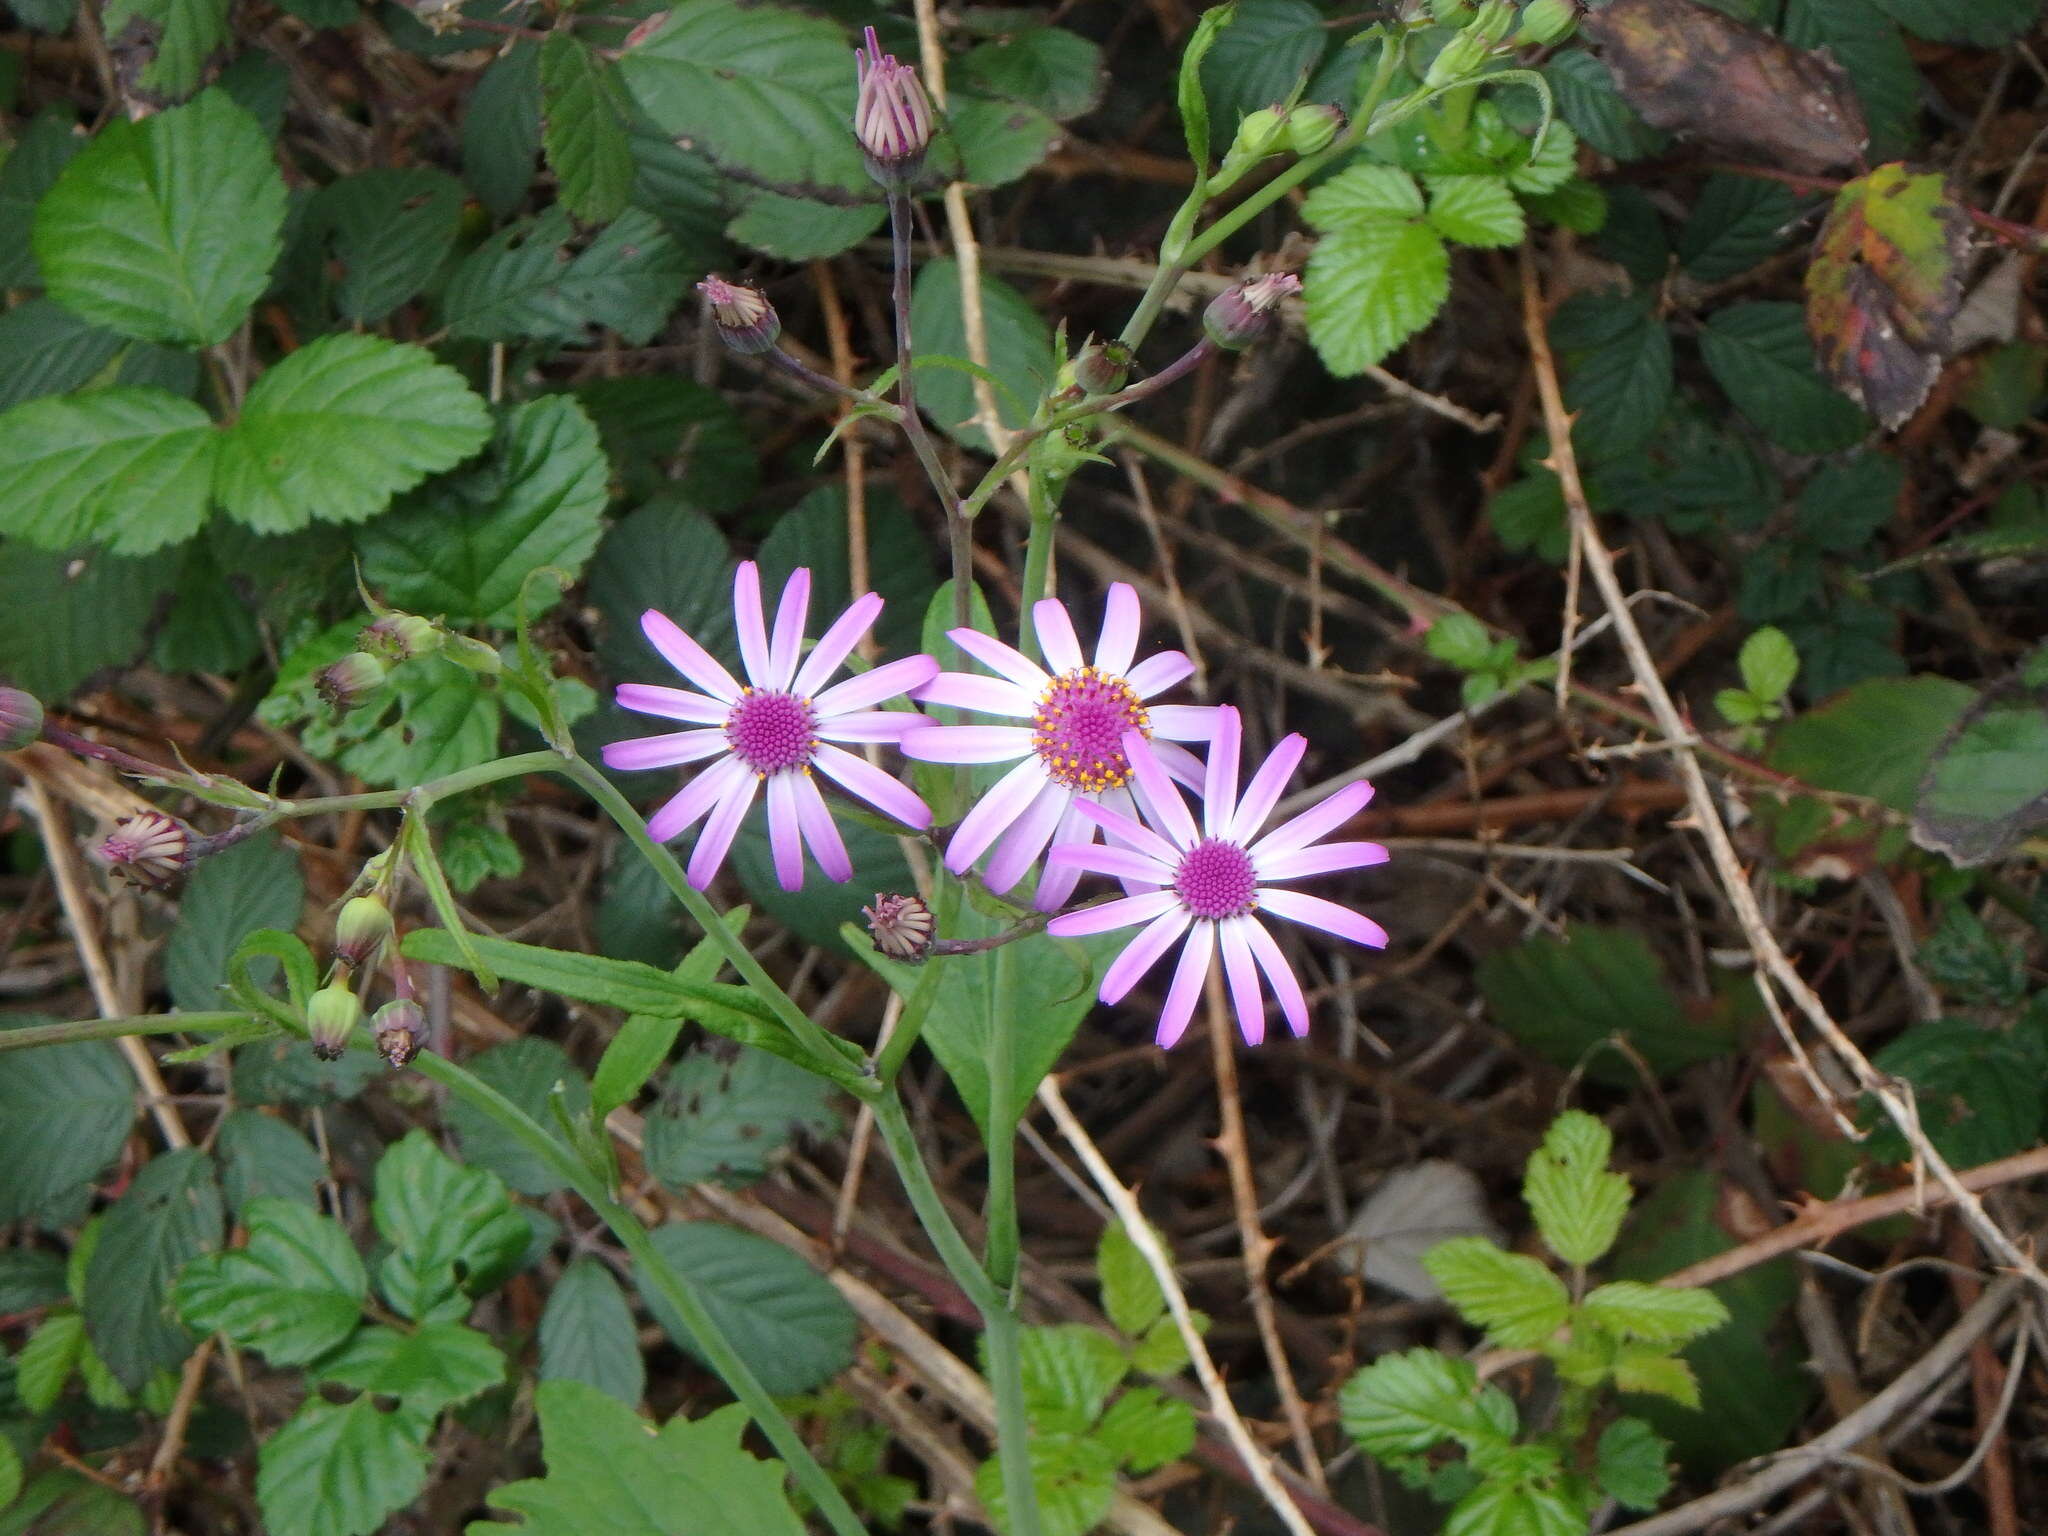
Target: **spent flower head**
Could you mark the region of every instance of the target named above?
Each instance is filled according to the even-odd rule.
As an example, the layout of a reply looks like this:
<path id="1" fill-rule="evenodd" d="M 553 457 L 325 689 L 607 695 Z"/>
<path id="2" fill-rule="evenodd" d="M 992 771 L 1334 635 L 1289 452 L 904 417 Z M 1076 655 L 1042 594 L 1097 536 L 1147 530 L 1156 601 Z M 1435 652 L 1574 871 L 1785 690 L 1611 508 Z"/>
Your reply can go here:
<path id="1" fill-rule="evenodd" d="M 394 665 L 440 649 L 443 634 L 431 620 L 417 615 L 394 612 L 383 615 L 359 632 L 356 642 L 358 649 Z"/>
<path id="2" fill-rule="evenodd" d="M 189 828 L 175 818 L 153 810 L 117 821 L 113 832 L 98 844 L 95 855 L 118 877 L 145 888 L 162 889 L 181 875 L 191 862 L 192 835 Z"/>
<path id="3" fill-rule="evenodd" d="M 351 710 L 385 681 L 390 669 L 382 657 L 370 651 L 358 650 L 342 657 L 319 672 L 315 680 L 316 693 L 338 714 Z"/>
<path id="4" fill-rule="evenodd" d="M 854 131 L 874 180 L 894 192 L 902 189 L 917 176 L 932 135 L 932 116 L 929 102 L 916 70 L 882 51 L 872 26 L 865 29 L 863 46 L 856 50 L 858 86 Z"/>
<path id="5" fill-rule="evenodd" d="M 418 1003 L 409 998 L 399 998 L 385 1004 L 373 1015 L 371 1021 L 377 1048 L 393 1068 L 404 1068 L 416 1055 L 426 1038 L 427 1026 L 424 1014 Z"/>
<path id="6" fill-rule="evenodd" d="M 775 347 L 781 331 L 779 317 L 765 293 L 754 287 L 729 282 L 713 274 L 695 285 L 709 307 L 720 338 L 731 351 L 743 355 L 760 355 Z"/>
<path id="7" fill-rule="evenodd" d="M 1301 280 L 1292 273 L 1274 273 L 1238 283 L 1217 296 L 1204 311 L 1203 322 L 1207 334 L 1219 346 L 1227 350 L 1243 350 L 1266 335 L 1273 326 L 1273 314 L 1283 299 L 1301 292 Z"/>
<path id="8" fill-rule="evenodd" d="M 876 951 L 901 962 L 923 960 L 930 950 L 934 929 L 934 916 L 929 906 L 916 895 L 877 893 L 874 904 L 862 908 Z"/>
<path id="9" fill-rule="evenodd" d="M 1254 1045 L 1264 1038 L 1265 1014 L 1259 979 L 1261 971 L 1294 1035 L 1305 1035 L 1310 1021 L 1303 991 L 1261 914 L 1320 929 L 1374 947 L 1384 947 L 1388 935 L 1379 924 L 1334 902 L 1282 887 L 1278 882 L 1383 863 L 1388 850 L 1371 842 L 1319 842 L 1371 799 L 1371 785 L 1350 784 L 1260 837 L 1307 745 L 1299 734 L 1282 738 L 1239 795 L 1240 716 L 1233 707 L 1222 706 L 1206 764 L 1199 826 L 1168 775 L 1134 732 L 1127 744 L 1143 824 L 1105 807 L 1086 805 L 1082 812 L 1107 831 L 1111 845 L 1067 844 L 1053 848 L 1048 868 L 1084 869 L 1121 878 L 1135 894 L 1053 918 L 1046 931 L 1072 937 L 1146 925 L 1103 974 L 1098 997 L 1116 1003 L 1178 942 L 1183 946 L 1159 1019 L 1157 1042 L 1170 1047 L 1184 1034 L 1215 958 L 1220 953 L 1239 1028 Z"/>
<path id="10" fill-rule="evenodd" d="M 716 758 L 649 818 L 649 834 L 664 842 L 709 818 L 688 862 L 688 878 L 700 890 L 713 879 L 755 797 L 765 787 L 769 835 L 777 879 L 786 890 L 802 887 L 805 849 L 835 882 L 851 878 L 851 861 L 812 773 L 815 769 L 900 822 L 919 830 L 931 824 L 930 809 L 910 789 L 840 744 L 892 743 L 921 716 L 876 708 L 929 681 L 938 664 L 923 654 L 889 662 L 824 688 L 876 621 L 885 603 L 876 593 L 864 594 L 848 607 L 800 661 L 812 582 L 808 569 L 795 569 L 783 589 L 771 633 L 765 620 L 758 567 L 746 561 L 735 572 L 734 619 L 747 682 L 744 686 L 700 644 L 657 610 L 642 614 L 642 629 L 653 647 L 701 692 L 655 685 L 621 684 L 616 701 L 625 709 L 685 722 L 691 729 L 610 743 L 602 751 L 607 766 L 627 772 L 670 767 Z"/>

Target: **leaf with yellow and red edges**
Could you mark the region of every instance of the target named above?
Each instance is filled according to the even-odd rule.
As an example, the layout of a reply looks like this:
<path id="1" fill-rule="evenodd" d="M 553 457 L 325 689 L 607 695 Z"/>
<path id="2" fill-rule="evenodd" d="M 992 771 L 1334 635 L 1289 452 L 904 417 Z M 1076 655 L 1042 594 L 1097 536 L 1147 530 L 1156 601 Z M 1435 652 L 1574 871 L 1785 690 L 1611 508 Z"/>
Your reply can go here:
<path id="1" fill-rule="evenodd" d="M 1808 324 L 1823 370 L 1834 383 L 1889 428 L 1896 428 L 1925 401 L 1949 349 L 1951 324 L 1959 306 L 1968 221 L 1938 173 L 1913 173 L 1895 161 L 1843 186 L 1820 231 L 1806 279 Z"/>

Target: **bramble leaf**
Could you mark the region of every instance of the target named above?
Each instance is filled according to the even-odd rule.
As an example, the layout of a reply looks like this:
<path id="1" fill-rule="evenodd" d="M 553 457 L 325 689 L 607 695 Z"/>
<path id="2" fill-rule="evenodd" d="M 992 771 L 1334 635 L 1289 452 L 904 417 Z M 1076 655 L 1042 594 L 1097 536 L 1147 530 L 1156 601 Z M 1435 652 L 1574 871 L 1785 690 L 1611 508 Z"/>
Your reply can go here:
<path id="1" fill-rule="evenodd" d="M 29 400 L 0 415 L 0 531 L 45 549 L 64 550 L 87 541 L 106 544 L 118 553 L 141 554 L 190 538 L 206 520 L 219 438 L 208 415 L 196 404 L 154 387 L 117 387 Z"/>
<path id="2" fill-rule="evenodd" d="M 361 1328 L 343 1347 L 317 1364 L 314 1373 L 318 1380 L 397 1400 L 407 1412 L 425 1417 L 477 1396 L 502 1382 L 507 1361 L 496 1345 L 483 1332 L 452 1322 L 426 1322 L 409 1333 L 380 1325 Z"/>
<path id="3" fill-rule="evenodd" d="M 1195 1442 L 1197 1426 L 1194 1413 L 1187 1404 L 1149 1387 L 1136 1387 L 1121 1394 L 1096 1423 L 1091 1436 L 1110 1449 L 1129 1470 L 1144 1474 L 1188 1454 Z"/>
<path id="4" fill-rule="evenodd" d="M 210 1156 L 199 1148 L 179 1148 L 153 1157 L 101 1221 L 98 1241 L 85 1268 L 83 1310 L 94 1349 L 129 1390 L 138 1389 L 158 1368 L 181 1364 L 194 1344 L 171 1307 L 171 1286 L 188 1261 L 220 1244 L 225 1215 Z"/>
<path id="5" fill-rule="evenodd" d="M 1825 453 L 1850 446 L 1865 434 L 1869 422 L 1853 403 L 1834 390 L 1818 373 L 1799 307 L 1785 302 L 1751 302 L 1732 306 L 1713 315 L 1700 330 L 1700 347 L 1708 369 L 1745 416 L 1776 443 L 1796 453 Z"/>
<path id="6" fill-rule="evenodd" d="M 1596 1261 L 1611 1247 L 1630 1204 L 1630 1186 L 1625 1176 L 1607 1170 L 1613 1136 L 1602 1123 L 1584 1111 L 1566 1111 L 1549 1128 L 1542 1146 L 1530 1158 L 1522 1191 L 1546 1243 L 1563 1262 L 1583 1266 Z"/>
<path id="7" fill-rule="evenodd" d="M 1615 1281 L 1596 1287 L 1581 1304 L 1587 1316 L 1619 1334 L 1651 1343 L 1682 1344 L 1725 1324 L 1730 1318 L 1726 1307 L 1711 1291 L 1699 1288 L 1678 1288 L 1650 1285 L 1634 1281 Z"/>
<path id="8" fill-rule="evenodd" d="M 627 129 L 631 104 L 611 65 L 571 33 L 554 30 L 542 42 L 540 64 L 544 121 L 543 142 L 549 164 L 559 181 L 561 200 L 581 220 L 600 224 L 618 217 L 627 207 L 635 170 Z"/>
<path id="9" fill-rule="evenodd" d="M 1363 219 L 1334 230 L 1320 240 L 1308 264 L 1304 297 L 1310 337 L 1330 371 L 1341 378 L 1355 375 L 1378 363 L 1433 319 L 1449 294 L 1449 253 L 1437 232 L 1421 221 Z"/>
<path id="10" fill-rule="evenodd" d="M 1738 667 L 1749 694 L 1766 703 L 1774 703 L 1784 698 L 1798 674 L 1799 662 L 1797 651 L 1781 631 L 1771 626 L 1764 626 L 1751 634 L 1745 641 L 1738 655 Z"/>
<path id="11" fill-rule="evenodd" d="M 539 1325 L 539 1375 L 542 1382 L 566 1380 L 587 1384 L 630 1406 L 637 1404 L 645 1391 L 645 1370 L 632 1313 L 614 1275 L 601 1260 L 586 1253 L 567 1264 L 550 1294 Z"/>
<path id="12" fill-rule="evenodd" d="M 1627 1508 L 1638 1511 L 1652 1511 L 1670 1488 L 1671 1478 L 1666 1462 L 1670 1447 L 1648 1424 L 1637 1418 L 1623 1417 L 1609 1424 L 1598 1440 L 1594 1475 L 1603 1491 Z"/>
<path id="13" fill-rule="evenodd" d="M 674 1188 L 709 1179 L 739 1185 L 757 1181 L 784 1147 L 797 1135 L 830 1135 L 839 1121 L 830 1104 L 832 1084 L 781 1057 L 752 1047 L 714 1044 L 691 1051 L 667 1073 L 659 1105 L 646 1116 L 645 1160 L 649 1173 Z"/>
<path id="14" fill-rule="evenodd" d="M 175 1300 L 184 1321 L 203 1332 L 221 1332 L 239 1347 L 258 1349 L 273 1365 L 304 1365 L 335 1348 L 357 1329 L 368 1276 L 345 1230 L 335 1221 L 290 1200 L 268 1197 L 252 1200 L 244 1216 L 250 1232 L 245 1247 L 201 1256 L 186 1266 L 176 1283 Z"/>
<path id="15" fill-rule="evenodd" d="M 1366 1452 L 1380 1459 L 1425 1453 L 1446 1439 L 1470 1449 L 1505 1445 L 1512 1440 L 1518 1421 L 1512 1402 L 1495 1387 L 1480 1387 L 1474 1366 L 1427 1348 L 1418 1348 L 1381 1357 L 1352 1376 L 1340 1391 L 1338 1405 L 1345 1430 Z"/>
<path id="16" fill-rule="evenodd" d="M 1463 245 L 1475 247 L 1506 247 L 1519 244 L 1527 231 L 1522 208 L 1504 177 L 1477 174 L 1426 176 L 1430 197 L 1426 221 L 1442 236 Z"/>
<path id="17" fill-rule="evenodd" d="M 376 1399 L 366 1394 L 344 1405 L 311 1399 L 260 1448 L 256 1492 L 270 1536 L 360 1536 L 379 1529 L 389 1515 L 412 1501 L 426 1484 L 427 1458 L 424 1438 L 430 1423 L 406 1408 L 380 1408 Z"/>
<path id="18" fill-rule="evenodd" d="M 1113 1325 L 1123 1334 L 1140 1339 L 1166 1312 L 1165 1298 L 1154 1273 L 1125 1225 L 1119 1221 L 1106 1226 L 1098 1245 L 1096 1269 L 1101 1288 L 1103 1307 Z"/>
<path id="19" fill-rule="evenodd" d="M 1508 1253 L 1487 1238 L 1474 1236 L 1453 1239 L 1433 1246 L 1420 1261 L 1447 1299 L 1469 1323 L 1482 1329 L 1501 1348 L 1531 1348 L 1550 1340 L 1566 1322 L 1572 1302 L 1561 1280 L 1547 1267 L 1530 1256 Z"/>
<path id="20" fill-rule="evenodd" d="M 378 1231 L 392 1247 L 379 1266 L 379 1285 L 394 1309 L 419 1322 L 460 1320 L 470 1309 L 470 1298 L 488 1291 L 509 1275 L 528 1245 L 528 1225 L 513 1208 L 498 1177 L 483 1169 L 461 1167 L 440 1150 L 424 1130 L 414 1130 L 384 1153 L 377 1163 L 372 1211 Z"/>

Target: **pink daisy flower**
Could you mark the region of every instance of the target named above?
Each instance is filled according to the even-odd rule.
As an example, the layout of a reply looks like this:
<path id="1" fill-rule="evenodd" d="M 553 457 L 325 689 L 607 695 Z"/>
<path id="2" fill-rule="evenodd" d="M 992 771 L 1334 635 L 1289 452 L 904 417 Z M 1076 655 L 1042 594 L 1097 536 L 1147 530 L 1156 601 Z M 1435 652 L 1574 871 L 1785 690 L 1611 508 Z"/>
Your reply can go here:
<path id="1" fill-rule="evenodd" d="M 1142 620 L 1137 596 L 1128 583 L 1111 585 L 1093 662 L 1087 662 L 1066 609 L 1054 599 L 1039 601 L 1033 611 L 1037 637 L 1051 672 L 1008 645 L 966 628 L 948 632 L 955 643 L 998 675 L 941 672 L 916 692 L 918 701 L 1006 717 L 1017 724 L 941 726 L 923 722 L 904 733 L 900 747 L 907 756 L 931 762 L 977 764 L 1017 762 L 963 818 L 947 845 L 946 867 L 961 874 L 1001 837 L 983 879 L 998 894 L 1014 887 L 1051 842 L 1092 842 L 1097 832 L 1081 808 L 1098 801 L 1129 815 L 1132 764 L 1124 745 L 1127 734 L 1149 742 L 1166 769 L 1191 785 L 1201 783 L 1201 762 L 1176 742 L 1209 740 L 1217 712 L 1210 706 L 1158 705 L 1148 702 L 1189 675 L 1194 666 L 1180 651 L 1160 651 L 1133 665 Z M 1081 875 L 1078 866 L 1047 868 L 1038 885 L 1035 905 L 1050 912 L 1065 904 Z"/>
<path id="2" fill-rule="evenodd" d="M 733 615 L 748 684 L 738 683 L 722 664 L 665 615 L 650 609 L 641 618 L 649 643 L 700 691 L 627 683 L 615 695 L 625 709 L 689 723 L 693 729 L 609 743 L 602 752 L 607 765 L 618 770 L 654 770 L 718 757 L 649 818 L 649 834 L 664 843 L 709 816 L 687 865 L 688 880 L 701 890 L 715 877 L 757 792 L 765 783 L 770 843 L 778 881 L 788 891 L 802 887 L 804 846 L 831 880 L 844 882 L 852 873 L 849 857 L 813 775 L 814 768 L 888 815 L 920 831 L 931 823 L 931 811 L 910 789 L 837 743 L 895 742 L 919 715 L 874 708 L 932 679 L 938 663 L 924 654 L 884 664 L 819 691 L 874 624 L 885 603 L 877 594 L 866 593 L 849 606 L 801 660 L 811 581 L 808 569 L 795 569 L 783 588 L 771 635 L 765 622 L 758 567 L 747 561 L 736 569 Z"/>
<path id="3" fill-rule="evenodd" d="M 1384 947 L 1388 937 L 1382 926 L 1338 904 L 1273 883 L 1386 862 L 1387 849 L 1372 842 L 1317 843 L 1370 801 L 1371 785 L 1354 782 L 1266 834 L 1258 836 L 1304 752 L 1306 739 L 1295 733 L 1280 741 L 1238 797 L 1241 720 L 1235 708 L 1222 706 L 1207 764 L 1199 828 L 1174 783 L 1134 734 L 1126 743 L 1144 825 L 1103 806 L 1085 805 L 1082 812 L 1125 846 L 1055 845 L 1048 865 L 1105 873 L 1150 889 L 1055 918 L 1047 927 L 1056 936 L 1081 936 L 1147 924 L 1104 973 L 1099 1000 L 1114 1004 L 1177 942 L 1186 937 L 1159 1021 L 1158 1044 L 1171 1047 L 1183 1035 L 1219 949 L 1240 1029 L 1249 1044 L 1262 1041 L 1266 1021 L 1258 973 L 1262 972 L 1294 1035 L 1305 1035 L 1310 1022 L 1303 991 L 1258 912 L 1326 931 L 1372 947 Z"/>

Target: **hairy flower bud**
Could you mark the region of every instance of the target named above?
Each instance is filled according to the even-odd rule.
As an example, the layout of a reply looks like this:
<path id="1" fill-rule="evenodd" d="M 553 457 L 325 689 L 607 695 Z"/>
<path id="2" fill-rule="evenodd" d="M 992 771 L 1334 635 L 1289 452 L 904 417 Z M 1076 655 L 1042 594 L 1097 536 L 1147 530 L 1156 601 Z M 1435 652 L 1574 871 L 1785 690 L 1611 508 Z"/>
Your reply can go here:
<path id="1" fill-rule="evenodd" d="M 409 998 L 400 998 L 386 1004 L 377 1010 L 371 1021 L 378 1049 L 393 1068 L 403 1068 L 412 1060 L 425 1041 L 427 1029 L 425 1016 L 418 1004 Z"/>
<path id="2" fill-rule="evenodd" d="M 730 350 L 740 355 L 758 355 L 768 352 L 775 346 L 781 330 L 779 318 L 765 294 L 753 287 L 727 282 L 714 274 L 695 285 L 708 304 L 721 339 Z"/>
<path id="3" fill-rule="evenodd" d="M 314 993 L 308 1004 L 307 1015 L 309 1037 L 316 1057 L 329 1061 L 338 1059 L 346 1048 L 347 1040 L 361 1021 L 362 1009 L 354 991 L 346 984 L 332 983 Z"/>
<path id="4" fill-rule="evenodd" d="M 865 29 L 864 46 L 856 51 L 858 86 L 854 133 L 863 150 L 871 176 L 886 189 L 900 191 L 916 178 L 932 135 L 931 107 L 915 70 L 882 52 L 873 27 Z"/>
<path id="5" fill-rule="evenodd" d="M 1312 103 L 1298 106 L 1291 110 L 1286 121 L 1287 147 L 1299 156 L 1308 156 L 1320 153 L 1330 145 L 1346 125 L 1347 119 L 1343 110 L 1335 105 Z"/>
<path id="6" fill-rule="evenodd" d="M 359 632 L 356 642 L 360 651 L 374 655 L 394 665 L 437 650 L 442 642 L 441 632 L 433 622 L 421 616 L 389 612 Z"/>
<path id="7" fill-rule="evenodd" d="M 44 708 L 33 695 L 17 689 L 0 687 L 0 751 L 15 751 L 27 746 L 39 739 L 44 721 Z"/>
<path id="8" fill-rule="evenodd" d="M 1122 389 L 1128 378 L 1133 359 L 1132 349 L 1120 340 L 1101 342 L 1091 339 L 1072 360 L 1073 379 L 1089 394 L 1107 394 Z"/>
<path id="9" fill-rule="evenodd" d="M 384 660 L 371 652 L 359 650 L 344 656 L 321 671 L 315 681 L 316 693 L 338 713 L 348 712 L 385 681 L 389 670 Z"/>
<path id="10" fill-rule="evenodd" d="M 1217 345 L 1227 350 L 1242 350 L 1268 333 L 1273 323 L 1272 313 L 1282 299 L 1300 292 L 1300 280 L 1291 273 L 1275 273 L 1238 283 L 1214 299 L 1204 312 L 1203 321 L 1206 332 Z"/>
<path id="11" fill-rule="evenodd" d="M 1573 31 L 1577 24 L 1579 7 L 1574 0 L 1531 0 L 1521 14 L 1520 25 L 1515 35 L 1515 43 L 1527 46 L 1545 46 L 1561 41 Z"/>
<path id="12" fill-rule="evenodd" d="M 929 952 L 934 928 L 933 914 L 926 903 L 914 895 L 877 893 L 874 904 L 862 908 L 877 952 L 900 961 L 922 961 Z"/>
<path id="13" fill-rule="evenodd" d="M 98 845 L 96 855 L 117 876 L 143 888 L 163 889 L 184 872 L 190 861 L 191 833 L 183 823 L 160 812 L 150 811 L 118 821 L 113 832 Z"/>
<path id="14" fill-rule="evenodd" d="M 1441 49 L 1425 74 L 1424 86 L 1430 88 L 1457 82 L 1477 71 L 1508 34 L 1515 23 L 1516 13 L 1507 0 L 1485 0 L 1474 18 Z"/>
<path id="15" fill-rule="evenodd" d="M 390 910 L 380 898 L 371 895 L 352 898 L 343 905 L 337 919 L 334 946 L 336 956 L 353 968 L 362 966 L 393 931 L 393 920 Z"/>

